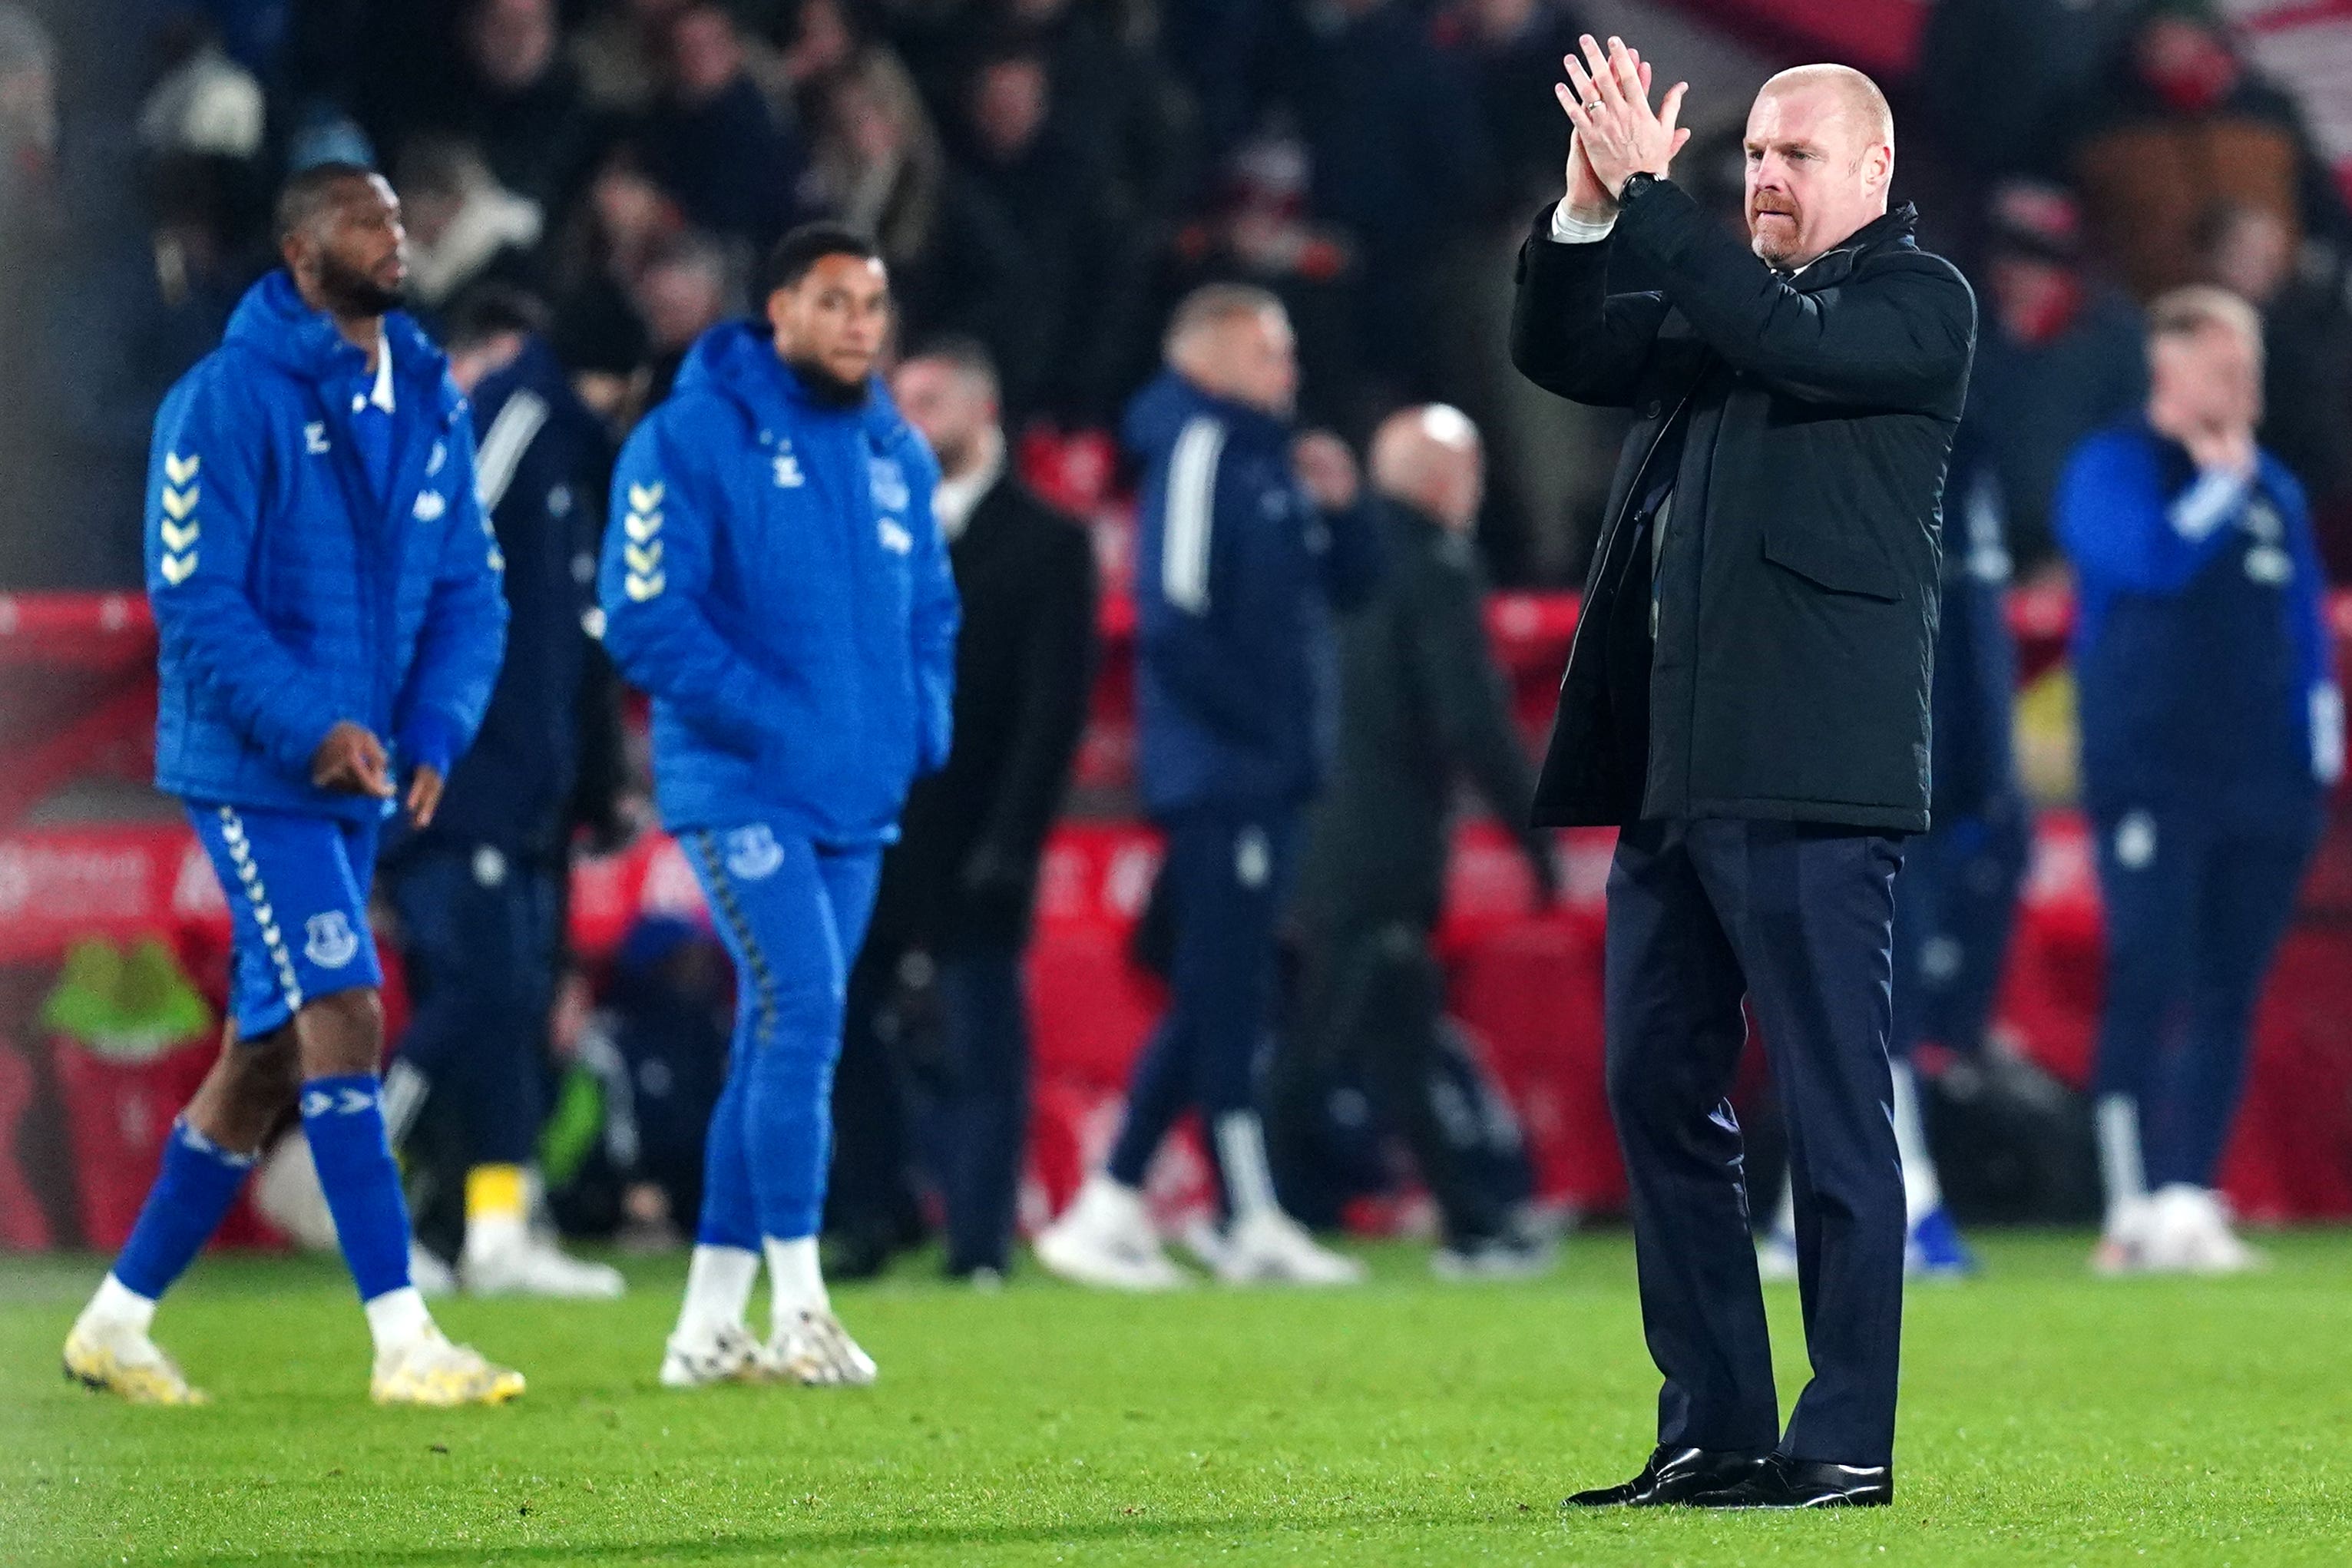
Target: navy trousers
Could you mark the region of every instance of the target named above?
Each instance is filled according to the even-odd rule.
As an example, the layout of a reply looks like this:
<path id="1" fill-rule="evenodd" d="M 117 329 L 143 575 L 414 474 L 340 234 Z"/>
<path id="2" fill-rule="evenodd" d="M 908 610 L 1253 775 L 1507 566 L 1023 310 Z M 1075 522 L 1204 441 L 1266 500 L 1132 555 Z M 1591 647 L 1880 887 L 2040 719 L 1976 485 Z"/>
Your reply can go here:
<path id="1" fill-rule="evenodd" d="M 431 847 L 403 854 L 382 872 L 407 936 L 407 974 L 415 1008 L 398 1055 L 436 1089 L 446 1089 L 464 1107 L 469 1163 L 530 1164 L 546 1105 L 545 1046 L 559 955 L 560 890 L 552 867 L 511 859 L 493 847 Z"/>
<path id="2" fill-rule="evenodd" d="M 1133 1071 L 1125 1120 L 1107 1165 L 1112 1177 L 1139 1187 L 1160 1141 L 1185 1109 L 1197 1108 L 1207 1121 L 1255 1105 L 1255 1068 L 1273 1023 L 1278 920 L 1287 901 L 1298 834 L 1297 811 L 1288 804 L 1272 803 L 1258 809 L 1223 808 L 1185 814 L 1168 822 L 1164 877 L 1169 879 L 1176 936 L 1170 982 L 1170 1007 Z"/>
<path id="3" fill-rule="evenodd" d="M 2316 802 L 2263 821 L 2232 825 L 2203 811 L 2176 807 L 2104 812 L 2097 815 L 2098 866 L 2108 937 L 2105 996 L 2094 1075 L 2095 1096 L 2127 1095 L 2136 1107 L 2147 1191 L 2178 1183 L 2210 1188 L 2240 1100 L 2250 1048 L 2250 1027 L 2262 988 L 2294 912 L 2296 896 L 2322 824 Z"/>
<path id="4" fill-rule="evenodd" d="M 1657 1438 L 1662 1446 L 1785 1453 L 1801 1459 L 1867 1466 L 1890 1462 L 1895 1427 L 1906 1232 L 1905 1196 L 1892 1117 L 1889 1064 L 1894 887 L 1902 857 L 1898 839 L 1866 832 L 1784 823 L 1705 819 L 1641 822 L 1622 833 L 1608 884 L 1606 1004 L 1608 1096 L 1628 1168 L 1645 1339 L 1663 1375 Z M 1742 999 L 1762 1036 L 1787 1117 L 1803 1316 L 1813 1373 L 1782 1436 L 1737 1124 L 1728 1098 L 1748 1028 Z"/>
<path id="5" fill-rule="evenodd" d="M 936 1075 L 917 1079 L 917 1128 L 928 1166 L 941 1195 L 946 1218 L 948 1270 L 960 1276 L 982 1268 L 1003 1272 L 1008 1268 L 1026 1129 L 1029 1052 L 1026 1005 L 1018 950 L 1004 947 L 941 956 L 938 973 L 944 1047 Z"/>

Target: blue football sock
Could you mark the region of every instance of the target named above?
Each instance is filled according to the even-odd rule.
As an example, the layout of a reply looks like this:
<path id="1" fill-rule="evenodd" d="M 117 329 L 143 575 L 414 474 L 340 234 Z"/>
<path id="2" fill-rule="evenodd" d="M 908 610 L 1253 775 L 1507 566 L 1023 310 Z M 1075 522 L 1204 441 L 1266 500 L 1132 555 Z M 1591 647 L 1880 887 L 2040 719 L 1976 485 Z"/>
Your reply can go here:
<path id="1" fill-rule="evenodd" d="M 709 1120 L 707 1135 L 705 1179 L 697 1239 L 698 1244 L 757 1252 L 761 1241 L 751 1181 L 744 1112 L 751 1047 L 739 1040 L 734 1065 Z"/>
<path id="2" fill-rule="evenodd" d="M 299 1107 L 309 1146 L 344 1256 L 363 1302 L 409 1286 L 408 1253 L 410 1227 L 397 1168 L 386 1139 L 378 1079 L 370 1073 L 310 1079 L 303 1086 Z"/>
<path id="3" fill-rule="evenodd" d="M 253 1154 L 236 1155 L 222 1150 L 182 1120 L 175 1121 L 166 1142 L 161 1170 L 111 1273 L 123 1287 L 149 1300 L 159 1299 L 193 1261 L 221 1222 L 254 1163 Z"/>

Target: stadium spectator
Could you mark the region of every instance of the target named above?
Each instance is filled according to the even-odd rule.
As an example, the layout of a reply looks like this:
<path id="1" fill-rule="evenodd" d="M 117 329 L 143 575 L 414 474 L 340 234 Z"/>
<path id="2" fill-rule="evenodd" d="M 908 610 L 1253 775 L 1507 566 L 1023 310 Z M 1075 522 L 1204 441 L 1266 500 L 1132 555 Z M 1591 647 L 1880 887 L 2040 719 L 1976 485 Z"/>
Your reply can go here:
<path id="1" fill-rule="evenodd" d="M 1121 19 L 1115 7 L 1064 0 L 983 0 L 978 10 L 996 12 L 997 25 L 1023 47 L 1042 53 L 1053 82 L 1057 114 L 1073 142 L 1100 159 L 1122 207 L 1150 222 L 1164 223 L 1195 195 L 1201 167 L 1190 110 L 1168 68 L 1150 46 L 1152 22 L 1138 26 L 1134 14 Z"/>
<path id="2" fill-rule="evenodd" d="M 639 283 L 650 261 L 688 227 L 677 204 L 646 173 L 635 145 L 624 143 L 606 153 L 585 195 L 553 242 L 551 264 L 554 315 L 551 341 L 562 359 L 588 387 L 589 402 L 608 416 L 622 399 L 620 386 L 648 354 L 647 331 L 635 300 Z"/>
<path id="3" fill-rule="evenodd" d="M 1491 153 L 1459 59 L 1434 47 L 1421 9 L 1398 0 L 1334 0 L 1306 11 L 1308 20 L 1285 85 L 1303 133 L 1309 162 L 1312 211 L 1347 232 L 1359 260 L 1360 281 L 1351 330 L 1365 345 L 1366 368 L 1380 384 L 1361 394 L 1366 414 L 1425 392 L 1432 342 L 1429 269 L 1446 237 L 1476 211 L 1480 195 L 1492 186 Z"/>
<path id="4" fill-rule="evenodd" d="M 654 108 L 662 91 L 663 64 L 669 53 L 672 25 L 694 0 L 599 0 L 567 41 L 567 55 L 580 80 L 583 100 L 598 113 L 630 120 L 640 119 Z"/>
<path id="5" fill-rule="evenodd" d="M 602 134 L 597 117 L 585 101 L 575 69 L 562 54 L 555 0 L 474 0 L 461 21 L 460 39 L 466 73 L 464 89 L 444 130 L 476 145 L 499 184 L 539 205 L 551 218 L 572 204 L 590 175 Z"/>
<path id="6" fill-rule="evenodd" d="M 1478 426 L 1486 449 L 1488 491 L 1477 531 L 1488 568 L 1512 582 L 1563 580 L 1573 566 L 1587 517 L 1599 510 L 1614 460 L 1614 423 L 1545 394 L 1509 370 L 1510 268 L 1530 213 L 1547 201 L 1559 175 L 1560 135 L 1549 88 L 1583 26 L 1573 11 L 1558 0 L 1459 0 L 1440 15 L 1434 42 L 1459 61 L 1488 153 L 1485 184 L 1435 260 L 1429 372 L 1439 395 L 1460 405 Z"/>
<path id="7" fill-rule="evenodd" d="M 2290 254 L 2309 236 L 2340 247 L 2346 237 L 2342 205 L 2290 99 L 2248 70 L 2223 26 L 2200 0 L 2149 0 L 2141 20 L 2120 51 L 2102 89 L 2090 96 L 2068 138 L 2067 171 L 2082 195 L 2091 233 L 2139 301 L 2199 279 L 2203 262 L 2198 240 L 2224 202 L 2265 212 L 2283 226 Z"/>
<path id="8" fill-rule="evenodd" d="M 2321 821 L 2324 788 L 2341 774 L 2343 702 L 2332 678 L 2320 570 L 2301 486 L 2253 437 L 2261 406 L 2262 325 L 2246 302 L 2208 285 L 2163 295 L 2149 307 L 2150 395 L 2144 415 L 2093 437 L 2068 465 L 2058 502 L 2059 532 L 2076 574 L 2079 605 L 2074 643 L 2082 734 L 2084 799 L 2095 828 L 2107 944 L 2105 997 L 2093 1081 L 2108 1215 L 2093 1266 L 2103 1272 L 2242 1270 L 2258 1258 L 2231 1231 L 2212 1179 L 2239 1103 L 2254 1006 L 2290 916 Z"/>
<path id="9" fill-rule="evenodd" d="M 1344 619 L 1340 641 L 1339 736 L 1328 788 L 1311 811 L 1297 910 L 1307 955 L 1297 1023 L 1268 1077 L 1268 1150 L 1278 1179 L 1311 1159 L 1311 1122 L 1320 1079 L 1340 1066 L 1359 1068 L 1381 1121 L 1403 1138 L 1443 1218 L 1444 1244 L 1433 1266 L 1454 1278 L 1526 1277 L 1549 1267 L 1551 1244 L 1463 1172 L 1456 1146 L 1469 1138 L 1442 1122 L 1431 1089 L 1440 1062 L 1444 978 L 1430 942 L 1440 914 L 1457 780 L 1466 775 L 1496 816 L 1518 837 L 1546 904 L 1554 884 L 1548 833 L 1528 826 L 1535 775 L 1511 717 L 1483 623 L 1483 578 L 1470 540 L 1483 491 L 1483 458 L 1477 429 L 1457 409 L 1432 405 L 1401 411 L 1381 426 L 1370 457 L 1384 573 L 1377 594 Z"/>
<path id="10" fill-rule="evenodd" d="M 792 126 L 778 116 L 749 70 L 746 46 L 732 14 L 723 5 L 698 0 L 670 17 L 665 37 L 663 89 L 638 133 L 646 168 L 695 225 L 764 249 L 793 222 L 803 163 L 803 147 Z"/>
<path id="11" fill-rule="evenodd" d="M 202 1401 L 148 1334 L 158 1300 L 219 1226 L 271 1128 L 297 1110 L 375 1346 L 371 1394 L 379 1404 L 501 1404 L 523 1392 L 523 1379 L 442 1337 L 408 1274 L 409 1218 L 386 1140 L 378 1073 L 383 1048 L 381 974 L 365 907 L 385 806 L 429 826 L 452 764 L 474 737 L 501 658 L 506 614 L 467 433 L 438 351 L 396 306 L 404 279 L 398 202 L 382 177 L 347 164 L 305 172 L 281 192 L 278 220 L 284 269 L 268 274 L 241 302 L 224 344 L 176 387 L 159 414 L 151 460 L 149 588 L 161 643 L 157 784 L 183 799 L 229 902 L 236 931 L 233 1018 L 221 1057 L 175 1125 L 138 1226 L 67 1340 L 65 1364 L 81 1381 L 141 1404 Z M 364 548 L 388 517 L 400 524 L 396 553 Z"/>
<path id="12" fill-rule="evenodd" d="M 1989 211 L 1989 239 L 1981 270 L 1982 327 L 1969 384 L 1969 423 L 1985 446 L 2004 499 L 2010 547 L 2028 569 L 2050 561 L 2054 551 L 2049 510 L 2060 472 L 2082 438 L 2138 405 L 2145 395 L 2146 365 L 2139 314 L 2128 300 L 2101 279 L 2085 263 L 2080 211 L 2073 198 L 2055 186 L 2013 180 L 1995 190 Z"/>
<path id="13" fill-rule="evenodd" d="M 1096 572 L 1085 526 L 1049 507 L 1011 472 L 992 364 L 977 343 L 946 339 L 918 350 L 894 374 L 893 395 L 941 464 L 934 509 L 948 542 L 964 615 L 957 648 L 954 745 L 947 767 L 909 792 L 901 841 L 887 854 L 873 927 L 853 981 L 851 1037 L 871 1055 L 888 1053 L 908 1094 L 916 1144 L 945 1209 L 948 1275 L 982 1283 L 1008 1273 L 1028 1106 L 1029 1033 L 1022 969 L 1046 836 L 1058 812 L 1087 713 L 1095 660 Z M 888 1234 L 893 1195 L 883 1191 L 867 1225 L 869 1252 Z M 851 1117 L 840 1113 L 838 1160 L 850 1156 Z"/>
<path id="14" fill-rule="evenodd" d="M 1363 1279 L 1360 1262 L 1323 1248 L 1278 1205 L 1270 1178 L 1255 1081 L 1260 1048 L 1273 1022 L 1276 922 L 1289 894 L 1301 812 L 1320 784 L 1337 695 L 1328 678 L 1330 609 L 1360 604 L 1373 587 L 1379 562 L 1352 454 L 1328 432 L 1292 437 L 1298 373 L 1291 329 L 1277 300 L 1261 289 L 1228 285 L 1200 289 L 1180 305 L 1166 338 L 1167 368 L 1129 406 L 1125 440 L 1145 465 L 1136 577 L 1139 778 L 1145 803 L 1169 837 L 1163 886 L 1172 901 L 1174 937 L 1169 1009 L 1131 1072 L 1125 1118 L 1105 1169 L 1090 1174 L 1070 1208 L 1036 1240 L 1040 1263 L 1076 1282 L 1125 1289 L 1166 1289 L 1185 1277 L 1165 1255 L 1141 1197 L 1147 1167 L 1181 1113 L 1196 1107 L 1212 1134 L 1229 1222 L 1211 1251 L 1214 1269 L 1227 1281 L 1337 1285 Z"/>
<path id="15" fill-rule="evenodd" d="M 945 156 L 942 143 L 905 68 L 887 47 L 869 46 L 816 85 L 815 137 L 805 196 L 854 231 L 872 236 L 892 274 L 894 296 L 911 332 L 961 334 L 978 339 L 1001 363 L 1027 365 L 1033 361 L 1031 264 L 1024 241 L 1003 209 Z"/>
<path id="16" fill-rule="evenodd" d="M 478 452 L 478 489 L 496 536 L 509 614 L 507 653 L 475 744 L 452 773 L 440 813 L 427 828 L 389 841 L 381 864 L 385 890 L 401 917 L 414 1012 L 386 1083 L 387 1120 L 395 1147 L 428 1094 L 444 1086 L 459 1103 L 465 1126 L 465 1237 L 456 1276 L 471 1293 L 609 1297 L 624 1290 L 616 1271 L 568 1257 L 532 1229 L 534 1148 L 547 1110 L 546 1046 L 563 943 L 561 930 L 583 746 L 588 737 L 611 738 L 614 726 L 586 721 L 589 704 L 614 697 L 585 624 L 613 452 L 601 426 L 574 395 L 546 342 L 538 302 L 508 290 L 486 288 L 460 305 L 446 330 L 452 380 L 466 395 Z M 428 1255 L 424 1267 L 446 1278 L 446 1265 Z"/>
<path id="17" fill-rule="evenodd" d="M 648 356 L 633 377 L 634 412 L 641 412 L 666 399 L 691 346 L 708 331 L 738 310 L 741 300 L 732 250 L 708 236 L 687 232 L 664 242 L 648 257 L 634 285 L 633 301 L 645 325 Z"/>
<path id="18" fill-rule="evenodd" d="M 1029 410 L 1039 407 L 1068 424 L 1107 425 L 1115 411 L 1131 347 L 1141 332 L 1143 239 L 1102 162 L 1102 150 L 1077 140 L 1041 51 L 1020 46 L 991 54 L 974 70 L 967 86 L 968 174 L 977 192 L 1001 211 L 1020 240 L 1026 333 L 1016 359 L 1003 363 L 1004 398 L 1016 428 Z"/>
<path id="19" fill-rule="evenodd" d="M 830 1309 L 816 1238 L 826 1184 L 830 1079 L 841 1048 L 845 984 L 871 913 L 884 845 L 893 837 L 908 784 L 948 760 L 957 617 L 955 586 L 931 508 L 937 467 L 874 378 L 890 318 L 887 274 L 871 242 L 835 225 L 811 225 L 788 234 L 767 264 L 764 321 L 727 323 L 698 340 L 671 396 L 631 434 L 618 466 L 600 592 L 607 647 L 628 678 L 653 696 L 655 771 L 663 824 L 679 837 L 736 964 L 739 1005 L 728 1085 L 711 1120 L 703 1210 L 677 1326 L 666 1349 L 660 1381 L 680 1388 L 767 1375 L 813 1384 L 871 1384 L 877 1369 Z M 772 1277 L 772 1336 L 763 1346 L 743 1322 L 764 1250 Z"/>
<path id="20" fill-rule="evenodd" d="M 537 251 L 546 221 L 540 205 L 502 187 L 473 145 L 436 135 L 404 148 L 394 174 L 408 221 L 411 290 L 421 317 L 436 327 L 442 311 L 468 288 L 493 283 L 521 287 L 535 282 Z"/>
<path id="21" fill-rule="evenodd" d="M 2306 274 L 2276 215 L 2256 207 L 2228 204 L 2216 208 L 2200 241 L 2209 280 L 2243 298 L 2262 313 L 2264 331 L 2263 420 L 2257 437 L 2301 482 L 2309 500 L 2322 557 L 2336 574 L 2352 574 L 2352 315 L 2327 274 Z"/>
<path id="22" fill-rule="evenodd" d="M 1958 163 L 1977 191 L 2012 176 L 2048 179 L 2060 175 L 2066 123 L 2091 94 L 2146 5 L 2146 0 L 1939 0 L 1927 11 L 1917 77 L 1921 126 L 1938 154 Z"/>

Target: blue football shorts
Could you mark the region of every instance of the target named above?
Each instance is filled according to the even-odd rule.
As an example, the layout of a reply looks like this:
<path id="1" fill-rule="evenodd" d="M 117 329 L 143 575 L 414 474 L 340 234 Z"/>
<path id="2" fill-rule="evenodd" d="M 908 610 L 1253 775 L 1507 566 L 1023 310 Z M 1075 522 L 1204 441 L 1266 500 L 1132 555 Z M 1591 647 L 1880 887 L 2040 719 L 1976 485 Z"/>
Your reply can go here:
<path id="1" fill-rule="evenodd" d="M 373 820 L 358 823 L 325 816 L 191 801 L 186 807 L 226 895 L 234 931 L 229 1005 L 241 1038 L 255 1041 L 283 1027 L 307 1002 L 336 992 L 382 985 L 382 970 L 366 911 L 374 868 L 378 826 Z"/>

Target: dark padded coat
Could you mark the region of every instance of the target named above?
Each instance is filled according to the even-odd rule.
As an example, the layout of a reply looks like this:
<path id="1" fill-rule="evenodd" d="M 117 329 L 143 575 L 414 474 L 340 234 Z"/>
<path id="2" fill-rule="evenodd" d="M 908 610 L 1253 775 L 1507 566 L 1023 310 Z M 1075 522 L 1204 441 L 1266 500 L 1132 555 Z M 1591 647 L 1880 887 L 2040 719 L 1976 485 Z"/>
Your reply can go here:
<path id="1" fill-rule="evenodd" d="M 1974 297 L 1953 266 L 1916 247 L 1909 205 L 1879 218 L 1790 279 L 1767 267 L 1670 182 L 1654 182 L 1625 204 L 1609 237 L 1580 246 L 1552 241 L 1547 208 L 1520 254 L 1512 332 L 1513 362 L 1535 383 L 1577 402 L 1634 410 L 1588 582 L 1533 815 L 1540 825 L 1620 825 L 1643 818 L 1713 816 L 1811 822 L 1904 833 L 1928 824 L 1930 683 L 1937 623 L 1941 490 L 1974 345 Z M 1627 526 L 1651 449 L 1685 405 L 1688 421 L 1657 578 L 1655 651 L 1645 636 L 1652 579 L 1646 530 Z M 1662 285 L 1654 293 L 1609 293 L 1612 257 Z"/>

